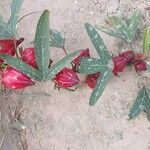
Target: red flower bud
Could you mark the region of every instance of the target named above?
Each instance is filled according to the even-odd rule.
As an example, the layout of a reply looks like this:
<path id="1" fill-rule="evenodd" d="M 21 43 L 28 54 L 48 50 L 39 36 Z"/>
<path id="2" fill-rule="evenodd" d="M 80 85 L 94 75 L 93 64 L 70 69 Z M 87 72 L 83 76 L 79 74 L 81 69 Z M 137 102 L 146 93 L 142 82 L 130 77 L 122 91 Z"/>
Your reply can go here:
<path id="1" fill-rule="evenodd" d="M 134 60 L 134 52 L 132 51 L 127 51 L 123 52 L 122 54 L 120 54 L 122 58 L 123 56 L 124 60 L 125 58 L 128 63 L 132 63 Z"/>
<path id="2" fill-rule="evenodd" d="M 33 85 L 34 83 L 30 78 L 17 70 L 11 67 L 8 67 L 3 71 L 2 76 L 2 85 L 3 83 L 5 87 L 12 89 L 21 89 L 26 87 L 29 86 Z"/>
<path id="3" fill-rule="evenodd" d="M 118 55 L 120 56 L 117 56 L 113 57 L 114 67 L 113 71 L 114 75 L 116 75 L 117 77 L 118 73 L 118 72 L 122 72 L 128 63 L 130 63 L 134 61 L 134 55 L 133 51 L 128 51 L 124 52 L 120 54 Z"/>
<path id="4" fill-rule="evenodd" d="M 75 71 L 76 67 L 78 67 L 80 64 L 80 59 L 83 58 L 90 57 L 89 51 L 88 47 L 87 49 L 81 50 L 81 51 L 78 57 L 77 57 L 71 62 L 74 64 L 73 68 Z"/>
<path id="5" fill-rule="evenodd" d="M 22 38 L 18 40 L 14 39 L 6 39 L 0 40 L 0 54 L 8 54 L 12 56 L 14 56 L 16 53 L 16 49 L 19 44 L 23 42 L 24 39 Z M 4 62 L 2 61 L 4 60 L 0 59 L 0 63 Z"/>
<path id="6" fill-rule="evenodd" d="M 37 68 L 38 67 L 36 62 L 35 55 L 35 49 L 33 48 L 29 48 L 25 49 L 25 50 L 21 52 L 21 57 L 23 61 L 35 68 Z"/>
<path id="7" fill-rule="evenodd" d="M 79 83 L 79 79 L 77 75 L 73 70 L 68 68 L 65 68 L 62 70 L 55 76 L 54 81 L 59 87 L 68 88 L 78 84 Z"/>
<path id="8" fill-rule="evenodd" d="M 117 56 L 113 57 L 113 59 L 114 67 L 113 72 L 115 76 L 118 76 L 118 73 L 123 71 L 126 66 L 128 62 L 126 60 L 119 56 Z"/>
<path id="9" fill-rule="evenodd" d="M 134 63 L 134 67 L 137 72 L 139 71 L 143 71 L 147 70 L 146 63 L 144 61 L 140 60 L 141 61 L 137 61 Z"/>
<path id="10" fill-rule="evenodd" d="M 86 77 L 86 81 L 85 82 L 89 87 L 93 89 L 96 85 L 97 83 L 97 79 L 99 78 L 100 74 L 101 73 L 94 73 L 96 74 L 91 74 Z"/>

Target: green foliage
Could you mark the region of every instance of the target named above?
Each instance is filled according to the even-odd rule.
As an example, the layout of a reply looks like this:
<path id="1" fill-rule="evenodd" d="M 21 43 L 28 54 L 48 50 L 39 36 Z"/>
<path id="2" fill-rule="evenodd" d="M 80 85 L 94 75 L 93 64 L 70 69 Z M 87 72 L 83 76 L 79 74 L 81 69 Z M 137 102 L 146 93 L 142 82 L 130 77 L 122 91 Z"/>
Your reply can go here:
<path id="1" fill-rule="evenodd" d="M 102 60 L 104 63 L 108 63 L 111 59 L 111 55 L 109 53 L 103 40 L 98 33 L 94 27 L 88 23 L 87 24 L 86 22 L 85 27 L 90 38 L 99 56 Z"/>
<path id="2" fill-rule="evenodd" d="M 77 52 L 74 52 L 68 55 L 59 61 L 58 63 L 51 67 L 47 73 L 47 79 L 52 79 L 58 72 L 64 68 L 66 64 L 71 63 L 72 59 L 78 55 L 79 53 L 79 51 L 75 51 Z"/>
<path id="3" fill-rule="evenodd" d="M 41 16 L 38 23 L 36 32 L 35 37 L 34 43 L 35 49 L 36 62 L 38 66 L 39 71 L 42 73 L 43 77 L 44 80 L 46 78 L 46 74 L 48 70 L 49 63 L 50 57 L 50 42 L 49 38 L 50 40 L 49 27 L 49 11 L 47 10 L 45 10 Z"/>
<path id="4" fill-rule="evenodd" d="M 129 117 L 132 119 L 136 118 L 143 110 L 147 113 L 147 118 L 150 122 L 150 90 L 147 88 L 143 87 L 139 92 L 135 102 L 132 107 L 129 113 Z"/>
<path id="5" fill-rule="evenodd" d="M 42 75 L 39 71 L 32 67 L 22 61 L 21 60 L 9 55 L 5 54 L 0 54 L 0 58 L 6 61 L 6 63 L 20 71 L 33 79 L 38 81 L 42 80 Z"/>
<path id="6" fill-rule="evenodd" d="M 104 70 L 106 71 L 101 72 L 100 76 L 97 81 L 97 84 L 92 93 L 90 98 L 89 105 L 92 106 L 98 101 L 104 90 L 108 81 L 112 74 L 112 71 L 109 69 Z"/>
<path id="7" fill-rule="evenodd" d="M 84 58 L 80 60 L 80 66 L 76 68 L 78 69 L 76 69 L 79 73 L 84 74 L 92 74 L 103 71 L 104 69 L 108 68 L 107 64 L 104 64 L 101 59 L 93 58 Z"/>
<path id="8" fill-rule="evenodd" d="M 17 33 L 17 26 L 19 17 L 19 13 L 23 2 L 23 0 L 12 0 L 11 7 L 11 14 L 10 18 L 8 22 L 8 26 L 12 31 L 12 35 L 16 35 Z"/>
<path id="9" fill-rule="evenodd" d="M 36 61 L 38 66 L 38 70 L 21 61 L 20 59 L 15 58 L 12 56 L 4 54 L 1 54 L 0 57 L 1 58 L 7 63 L 11 66 L 22 72 L 30 77 L 35 80 L 40 81 L 52 79 L 59 71 L 65 67 L 65 65 L 71 62 L 73 58 L 77 56 L 79 52 L 74 52 L 68 55 L 61 60 L 51 68 L 49 68 L 50 52 L 50 48 L 49 50 L 50 44 L 50 40 L 48 39 L 51 39 L 49 32 L 49 11 L 47 10 L 45 10 L 42 14 L 38 22 L 38 23 L 35 36 L 35 49 Z"/>
<path id="10" fill-rule="evenodd" d="M 150 62 L 148 62 L 150 61 L 146 62 L 146 66 L 148 67 L 146 67 L 149 72 L 150 72 Z"/>
<path id="11" fill-rule="evenodd" d="M 150 27 L 146 27 L 148 28 L 145 28 L 144 34 L 143 47 L 143 52 L 145 53 L 150 52 Z"/>
<path id="12" fill-rule="evenodd" d="M 117 37 L 123 39 L 125 41 L 130 42 L 128 43 L 132 42 L 135 36 L 137 29 L 140 24 L 142 19 L 142 15 L 140 11 L 138 10 L 137 9 L 128 21 L 128 24 L 121 18 L 115 16 L 109 17 L 110 20 L 114 29 L 115 30 L 112 30 L 108 28 L 97 25 L 96 28 L 101 31 L 111 36 Z"/>
<path id="13" fill-rule="evenodd" d="M 2 16 L 0 16 L 0 38 L 9 38 L 13 36 L 12 33 L 11 29 L 9 28 L 7 24 L 4 20 Z"/>
<path id="14" fill-rule="evenodd" d="M 128 39 L 130 43 L 133 39 L 134 39 L 135 35 L 139 25 L 140 25 L 140 24 L 142 20 L 142 15 L 141 11 L 137 10 L 133 13 L 133 14 L 129 20 L 129 24 L 128 29 L 129 39 Z"/>
<path id="15" fill-rule="evenodd" d="M 131 109 L 129 113 L 129 117 L 132 119 L 136 118 L 144 109 L 146 107 L 144 106 L 146 95 L 147 97 L 145 88 L 142 88 L 138 94 L 138 95 L 134 104 Z"/>
<path id="16" fill-rule="evenodd" d="M 100 72 L 100 76 L 97 82 L 97 84 L 92 93 L 91 96 L 89 103 L 90 106 L 92 106 L 98 101 L 102 94 L 110 77 L 112 74 L 112 69 L 113 67 L 111 66 L 112 60 L 111 56 L 108 51 L 104 42 L 101 37 L 98 33 L 93 26 L 88 23 L 86 23 L 85 26 L 87 32 L 96 50 L 99 55 L 100 58 L 99 59 L 95 58 L 85 58 L 81 59 L 80 64 L 80 65 L 77 69 L 77 70 L 79 73 L 88 74 L 93 74 L 99 72 Z"/>
<path id="17" fill-rule="evenodd" d="M 18 16 L 23 0 L 12 0 L 11 7 L 11 15 L 8 22 L 5 22 L 2 16 L 0 16 L 0 38 L 8 38 L 15 37 L 17 34 L 17 28 L 18 20 L 19 14 Z"/>
<path id="18" fill-rule="evenodd" d="M 65 39 L 62 34 L 62 33 L 56 30 L 52 29 L 50 29 L 50 35 L 51 39 L 50 46 L 53 47 L 64 48 L 65 43 Z"/>

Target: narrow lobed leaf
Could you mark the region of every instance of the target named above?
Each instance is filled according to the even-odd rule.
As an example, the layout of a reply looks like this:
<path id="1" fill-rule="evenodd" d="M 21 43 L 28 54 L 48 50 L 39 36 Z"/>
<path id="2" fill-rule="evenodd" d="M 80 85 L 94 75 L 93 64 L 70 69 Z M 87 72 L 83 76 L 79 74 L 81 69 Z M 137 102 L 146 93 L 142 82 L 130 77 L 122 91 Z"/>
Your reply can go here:
<path id="1" fill-rule="evenodd" d="M 124 39 L 125 37 L 120 33 L 116 31 L 111 30 L 105 27 L 98 25 L 96 25 L 95 28 L 111 36 Z"/>
<path id="2" fill-rule="evenodd" d="M 30 66 L 22 61 L 21 60 L 9 55 L 5 54 L 0 54 L 0 58 L 6 61 L 6 63 L 18 70 L 20 71 L 31 78 L 35 80 L 40 81 L 42 80 L 42 74 L 40 74 L 40 72 L 34 68 Z"/>
<path id="3" fill-rule="evenodd" d="M 108 64 L 104 64 L 101 59 L 93 58 L 84 58 L 80 60 L 80 66 L 76 68 L 78 69 L 76 69 L 79 73 L 84 74 L 92 74 L 102 71 L 107 68 L 108 68 L 107 65 Z"/>
<path id="4" fill-rule="evenodd" d="M 48 70 L 49 63 L 50 57 L 50 49 L 49 51 L 50 46 L 50 42 L 49 25 L 49 11 L 47 10 L 45 10 L 42 14 L 39 20 L 36 31 L 34 43 L 35 45 L 35 52 L 36 60 L 38 67 L 41 72 L 43 76 L 43 81 L 46 77 L 46 74 Z"/>
<path id="5" fill-rule="evenodd" d="M 126 23 L 123 19 L 116 16 L 111 16 L 113 17 L 109 17 L 109 18 L 112 22 L 113 27 L 121 34 L 124 39 L 128 39 L 129 37 L 128 32 L 128 28 Z"/>
<path id="6" fill-rule="evenodd" d="M 90 98 L 89 105 L 92 106 L 98 101 L 102 94 L 105 88 L 108 81 L 112 74 L 112 70 L 106 69 L 108 70 L 106 70 L 100 74 L 100 76 L 97 81 L 97 84 L 92 93 Z"/>
<path id="7" fill-rule="evenodd" d="M 111 56 L 108 51 L 105 44 L 104 43 L 103 39 L 101 37 L 93 26 L 88 23 L 86 23 L 85 26 L 87 32 L 97 52 L 100 57 L 104 63 L 107 63 L 112 59 Z"/>
<path id="8" fill-rule="evenodd" d="M 4 20 L 2 16 L 0 16 L 0 38 L 3 39 L 13 37 L 13 34 L 11 30 L 8 26 L 6 22 Z"/>
<path id="9" fill-rule="evenodd" d="M 11 28 L 13 35 L 15 36 L 17 32 L 17 26 L 19 17 L 19 13 L 23 2 L 23 0 L 12 0 L 11 7 L 11 14 L 10 18 L 8 22 L 8 27 Z"/>
<path id="10" fill-rule="evenodd" d="M 148 60 L 146 63 L 146 67 L 149 73 L 150 73 L 150 62 Z"/>
<path id="11" fill-rule="evenodd" d="M 150 120 L 150 89 L 147 88 L 145 89 L 146 93 L 145 94 L 147 98 L 145 100 L 145 104 L 144 102 L 145 105 L 145 109 L 147 114 L 147 118 L 149 122 Z"/>
<path id="12" fill-rule="evenodd" d="M 138 27 L 141 22 L 142 18 L 142 14 L 140 10 L 136 10 L 129 20 L 129 25 L 128 30 L 129 38 L 128 42 L 131 42 L 134 38 Z"/>
<path id="13" fill-rule="evenodd" d="M 74 57 L 78 56 L 78 55 L 80 51 L 76 51 L 68 55 L 62 59 L 48 70 L 47 72 L 47 76 L 46 79 L 48 80 L 54 78 L 57 73 L 64 68 L 67 64 L 71 63 L 71 61 L 72 61 Z"/>
<path id="14" fill-rule="evenodd" d="M 148 28 L 145 28 L 144 34 L 143 47 L 143 52 L 145 53 L 150 52 L 150 27 L 146 27 Z"/>
<path id="15" fill-rule="evenodd" d="M 145 106 L 145 100 L 148 98 L 146 92 L 145 88 L 146 87 L 142 88 L 139 92 L 135 102 L 132 107 L 129 113 L 129 117 L 132 119 L 136 118 L 145 108 L 144 104 Z"/>
<path id="16" fill-rule="evenodd" d="M 51 47 L 63 48 L 65 44 L 65 39 L 61 32 L 56 31 L 58 30 L 50 29 L 50 30 L 51 44 L 50 42 Z"/>

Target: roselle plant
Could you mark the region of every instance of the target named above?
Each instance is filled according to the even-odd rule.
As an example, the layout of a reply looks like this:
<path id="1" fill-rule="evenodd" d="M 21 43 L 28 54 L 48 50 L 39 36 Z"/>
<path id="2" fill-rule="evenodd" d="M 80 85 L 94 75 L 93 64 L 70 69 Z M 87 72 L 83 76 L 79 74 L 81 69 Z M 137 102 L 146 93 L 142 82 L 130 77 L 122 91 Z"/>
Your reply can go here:
<path id="1" fill-rule="evenodd" d="M 64 68 L 66 64 L 71 62 L 74 57 L 77 56 L 78 52 L 73 52 L 72 54 L 68 55 L 50 68 L 49 69 L 50 51 L 50 40 L 51 38 L 49 32 L 50 28 L 49 27 L 49 11 L 47 10 L 45 10 L 41 16 L 38 23 L 36 32 L 35 37 L 34 43 L 35 51 L 35 57 L 38 68 L 39 69 L 36 69 L 19 59 L 6 54 L 1 54 L 0 56 L 4 61 L 5 59 L 6 63 L 13 67 L 24 74 L 28 76 L 32 79 L 38 81 L 44 81 L 52 79 L 60 70 Z"/>
<path id="2" fill-rule="evenodd" d="M 132 119 L 136 118 L 142 111 L 145 111 L 147 115 L 147 118 L 150 122 L 150 88 L 144 85 L 143 85 L 142 89 L 139 92 L 137 96 L 136 100 L 131 109 L 129 113 L 129 117 Z M 150 51 L 150 27 L 146 27 L 145 29 L 143 43 L 143 52 L 144 54 L 148 54 Z M 148 60 L 147 62 L 142 60 L 141 61 L 137 61 L 137 63 L 135 65 L 135 70 L 140 71 L 148 70 L 150 73 L 150 63 Z"/>
<path id="3" fill-rule="evenodd" d="M 14 70 L 18 71 L 18 74 L 21 73 L 35 81 L 44 81 L 49 80 L 55 77 L 55 76 L 60 70 L 64 68 L 66 64 L 70 63 L 75 56 L 77 56 L 78 52 L 73 52 L 72 54 L 68 55 L 50 68 L 49 61 L 50 63 L 50 46 L 54 46 L 56 47 L 65 49 L 64 44 L 65 46 L 65 39 L 60 32 L 57 31 L 53 29 L 50 29 L 49 24 L 49 11 L 45 10 L 42 14 L 39 20 L 36 31 L 34 42 L 34 47 L 33 49 L 26 49 L 20 53 L 20 54 L 22 58 L 13 57 L 16 53 L 17 52 L 16 47 L 13 47 L 13 52 L 13 54 L 12 54 L 8 52 L 7 53 L 0 50 L 0 57 L 4 62 L 5 60 L 5 64 L 9 65 L 14 68 Z M 8 22 L 4 22 L 3 18 L 1 15 L 0 22 L 0 30 L 1 28 L 0 38 L 4 40 L 6 44 L 4 45 L 2 40 L 1 39 L 0 45 L 3 49 L 5 48 L 9 48 L 9 50 L 12 50 L 8 46 L 7 41 L 12 39 L 14 41 L 18 35 L 17 31 L 19 12 L 23 1 L 21 0 L 20 1 L 16 0 L 12 0 L 11 10 L 11 14 L 10 18 Z M 7 72 L 7 79 L 9 78 L 11 73 L 9 75 L 8 73 L 10 69 L 6 68 Z M 19 42 L 17 41 L 15 45 L 18 46 Z M 6 80 L 2 80 L 4 84 Z M 34 52 L 33 51 L 34 48 Z M 4 79 L 4 75 L 3 78 Z"/>
<path id="4" fill-rule="evenodd" d="M 125 67 L 129 64 L 133 64 L 136 71 L 139 72 L 147 70 L 150 72 L 150 63 L 144 60 L 146 55 L 145 53 L 148 53 L 150 50 L 150 31 L 148 26 L 145 30 L 145 31 L 143 43 L 143 53 L 137 53 L 133 51 L 126 51 L 122 53 L 118 56 L 114 56 L 114 57 L 110 55 L 102 39 L 96 30 L 93 26 L 87 23 L 86 22 L 85 27 L 90 38 L 100 58 L 82 58 L 80 62 L 80 66 L 78 66 L 77 70 L 79 73 L 86 74 L 96 74 L 100 72 L 100 76 L 98 77 L 96 86 L 95 86 L 90 98 L 89 104 L 92 106 L 97 102 L 102 94 L 109 79 L 112 75 L 113 74 L 117 76 L 119 72 L 123 71 Z M 140 114 L 140 112 L 144 110 L 146 111 L 148 120 L 150 120 L 150 99 L 149 95 L 150 91 L 149 88 L 148 88 L 143 85 L 143 87 L 140 91 L 137 97 L 136 101 L 130 111 L 129 116 L 132 119 L 136 117 Z M 133 35 L 132 36 L 124 37 L 127 42 L 131 42 L 134 38 L 135 33 L 136 35 L 137 25 L 139 24 L 141 15 L 139 11 L 136 11 L 130 20 L 130 24 L 128 28 L 128 34 L 131 29 L 132 25 L 133 26 L 135 27 L 134 31 L 131 31 L 130 35 Z M 129 41 L 128 37 L 132 37 Z M 124 30 L 122 29 L 118 29 L 122 31 Z"/>
<path id="5" fill-rule="evenodd" d="M 5 87 L 13 89 L 20 89 L 33 85 L 38 81 L 42 82 L 43 81 L 51 80 L 55 82 L 58 87 L 67 89 L 73 86 L 80 84 L 80 80 L 78 76 L 78 73 L 87 75 L 86 76 L 84 83 L 86 83 L 89 87 L 93 89 L 89 102 L 90 106 L 92 106 L 97 103 L 101 96 L 111 76 L 115 75 L 115 77 L 118 77 L 119 73 L 124 71 L 125 67 L 128 65 L 133 65 L 137 73 L 147 70 L 150 72 L 150 62 L 146 61 L 147 56 L 150 51 L 150 27 L 146 28 L 144 33 L 143 48 L 143 53 L 138 53 L 132 50 L 127 50 L 123 52 L 116 56 L 112 56 L 109 52 L 103 40 L 96 29 L 115 37 L 120 38 L 129 43 L 133 42 L 139 25 L 140 25 L 142 18 L 142 13 L 137 9 L 128 21 L 124 21 L 122 18 L 114 16 L 109 18 L 112 24 L 113 30 L 97 25 L 95 29 L 91 24 L 87 23 L 85 25 L 86 30 L 98 54 L 99 58 L 94 58 L 90 56 L 89 49 L 85 49 L 78 51 L 72 53 L 68 55 L 65 48 L 65 37 L 58 31 L 49 27 L 49 11 L 45 10 L 42 14 L 38 22 L 35 35 L 35 38 L 33 42 L 33 47 L 29 47 L 24 49 L 22 48 L 17 51 L 17 47 L 23 42 L 24 38 L 19 38 L 17 29 L 19 17 L 19 12 L 22 4 L 22 0 L 12 0 L 11 13 L 10 20 L 6 23 L 1 15 L 0 18 L 0 56 L 1 68 L 0 73 L 2 76 L 2 82 Z M 135 102 L 129 113 L 129 117 L 132 119 L 137 117 L 143 110 L 147 113 L 148 120 L 150 120 L 150 89 L 144 85 L 141 90 L 140 90 Z M 58 63 L 54 64 L 50 56 L 50 47 L 55 47 L 63 49 L 67 56 L 60 60 Z M 72 64 L 72 67 L 66 67 L 67 64 Z"/>
<path id="6" fill-rule="evenodd" d="M 108 18 L 109 22 L 110 20 L 110 24 L 111 24 L 113 29 L 109 29 L 109 28 L 98 25 L 96 25 L 96 28 L 101 31 L 111 36 L 115 37 L 120 38 L 124 41 L 129 42 L 127 43 L 131 43 L 135 37 L 135 36 L 137 32 L 138 27 L 140 24 L 142 20 L 142 13 L 138 10 L 136 10 L 131 17 L 132 18 L 130 18 L 126 21 L 120 17 L 114 16 Z"/>

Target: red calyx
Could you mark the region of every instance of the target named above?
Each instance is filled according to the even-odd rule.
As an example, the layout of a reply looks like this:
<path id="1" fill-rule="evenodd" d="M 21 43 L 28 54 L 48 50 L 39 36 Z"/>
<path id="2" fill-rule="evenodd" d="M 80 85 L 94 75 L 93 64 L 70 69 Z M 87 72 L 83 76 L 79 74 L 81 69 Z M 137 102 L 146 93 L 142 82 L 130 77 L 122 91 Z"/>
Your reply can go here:
<path id="1" fill-rule="evenodd" d="M 138 60 L 140 61 L 136 61 L 134 64 L 134 67 L 137 72 L 139 71 L 143 71 L 147 70 L 146 63 L 142 60 Z"/>
<path id="2" fill-rule="evenodd" d="M 72 62 L 74 66 L 73 65 L 73 70 L 75 70 L 77 66 L 78 67 L 80 64 L 80 62 L 81 58 L 85 58 L 90 57 L 89 51 L 88 47 L 87 49 L 81 50 L 81 51 L 78 57 L 75 58 Z"/>
<path id="3" fill-rule="evenodd" d="M 21 52 L 21 57 L 23 61 L 35 68 L 38 68 L 35 57 L 35 49 L 33 48 L 28 48 L 24 50 Z"/>
<path id="4" fill-rule="evenodd" d="M 57 74 L 56 75 L 54 79 L 54 81 L 58 86 L 63 88 L 67 88 L 77 85 L 79 83 L 79 79 L 76 73 L 76 71 L 75 73 L 72 69 L 68 68 L 65 68 L 62 70 Z"/>
<path id="5" fill-rule="evenodd" d="M 24 38 L 22 38 L 18 40 L 14 39 L 6 39 L 0 40 L 0 54 L 8 54 L 12 56 L 14 56 L 16 53 L 16 49 L 19 44 L 23 42 Z M 0 59 L 0 63 L 4 62 L 2 61 L 4 60 Z"/>
<path id="6" fill-rule="evenodd" d="M 122 72 L 125 68 L 127 64 L 133 62 L 134 60 L 134 55 L 133 51 L 128 51 L 124 52 L 120 54 L 118 55 L 120 56 L 117 56 L 113 57 L 114 68 L 113 71 L 114 75 L 116 75 L 117 76 L 119 72 Z"/>
<path id="7" fill-rule="evenodd" d="M 100 74 L 101 73 L 94 73 L 96 74 L 91 74 L 86 77 L 86 81 L 85 82 L 89 87 L 93 89 L 96 85 L 97 83 L 97 79 L 99 78 Z"/>
<path id="8" fill-rule="evenodd" d="M 122 58 L 123 56 L 124 60 L 125 58 L 128 63 L 132 63 L 134 60 L 134 52 L 132 51 L 127 51 L 123 52 L 122 54 L 120 54 Z"/>
<path id="9" fill-rule="evenodd" d="M 27 76 L 15 69 L 11 67 L 7 67 L 3 72 L 2 75 L 2 85 L 3 83 L 5 87 L 12 89 L 22 89 L 28 86 L 34 85 L 34 82 Z"/>

